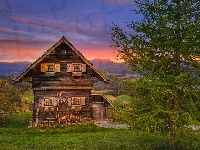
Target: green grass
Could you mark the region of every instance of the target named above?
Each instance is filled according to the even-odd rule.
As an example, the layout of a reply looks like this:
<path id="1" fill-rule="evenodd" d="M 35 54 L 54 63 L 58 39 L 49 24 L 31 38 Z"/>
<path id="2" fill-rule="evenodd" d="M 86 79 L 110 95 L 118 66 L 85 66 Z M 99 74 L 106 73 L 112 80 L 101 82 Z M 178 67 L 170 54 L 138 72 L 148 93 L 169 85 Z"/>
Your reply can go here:
<path id="1" fill-rule="evenodd" d="M 110 95 L 104 95 L 108 100 L 115 101 L 116 99 L 114 96 Z"/>
<path id="2" fill-rule="evenodd" d="M 130 102 L 131 100 L 131 96 L 123 94 L 124 95 L 117 96 L 116 99 L 120 101 Z"/>
<path id="3" fill-rule="evenodd" d="M 32 91 L 28 93 L 25 99 L 26 99 L 28 103 L 31 102 L 35 101 L 34 100 L 34 95 Z"/>
<path id="4" fill-rule="evenodd" d="M 103 149 L 107 150 L 122 149 L 139 150 L 170 149 L 169 146 L 167 137 L 160 134 L 152 134 L 140 131 L 135 130 L 115 129 L 107 129 L 98 127 L 94 125 L 74 125 L 62 127 L 54 127 L 32 128 L 27 128 L 28 123 L 31 118 L 31 112 L 22 113 L 14 114 L 6 116 L 7 124 L 0 126 L 0 149 L 11 150 L 21 150 L 34 149 L 38 150 L 61 149 L 79 149 L 94 150 Z M 191 132 L 179 140 L 179 146 L 177 149 L 189 150 L 190 149 L 200 149 L 200 132 Z"/>

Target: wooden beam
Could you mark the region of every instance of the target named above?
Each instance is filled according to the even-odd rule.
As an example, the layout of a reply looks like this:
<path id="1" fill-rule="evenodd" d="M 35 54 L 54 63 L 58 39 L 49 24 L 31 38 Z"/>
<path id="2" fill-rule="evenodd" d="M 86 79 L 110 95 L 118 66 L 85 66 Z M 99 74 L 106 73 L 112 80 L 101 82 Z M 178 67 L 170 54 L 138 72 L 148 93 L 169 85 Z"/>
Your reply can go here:
<path id="1" fill-rule="evenodd" d="M 83 89 L 92 90 L 93 88 L 93 87 L 79 86 L 63 86 L 65 87 L 61 86 L 47 86 L 47 87 L 33 88 L 33 90 L 63 90 L 67 89 L 65 90 L 76 89 L 74 90 Z"/>

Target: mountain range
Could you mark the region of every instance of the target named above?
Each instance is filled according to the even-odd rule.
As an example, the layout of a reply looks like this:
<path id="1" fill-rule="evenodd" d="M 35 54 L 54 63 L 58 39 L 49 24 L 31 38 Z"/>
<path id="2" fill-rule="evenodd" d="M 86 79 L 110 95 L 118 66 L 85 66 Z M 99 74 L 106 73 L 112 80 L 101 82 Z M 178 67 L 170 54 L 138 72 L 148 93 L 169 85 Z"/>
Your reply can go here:
<path id="1" fill-rule="evenodd" d="M 92 60 L 89 61 L 101 72 L 105 71 L 109 73 L 110 74 L 131 74 L 131 72 L 130 70 L 124 62 L 118 63 L 116 63 L 108 59 L 102 59 L 96 58 Z M 10 74 L 18 75 L 19 74 L 29 67 L 29 66 L 31 63 L 32 62 L 24 61 L 22 62 L 0 62 L 0 76 L 4 76 Z"/>

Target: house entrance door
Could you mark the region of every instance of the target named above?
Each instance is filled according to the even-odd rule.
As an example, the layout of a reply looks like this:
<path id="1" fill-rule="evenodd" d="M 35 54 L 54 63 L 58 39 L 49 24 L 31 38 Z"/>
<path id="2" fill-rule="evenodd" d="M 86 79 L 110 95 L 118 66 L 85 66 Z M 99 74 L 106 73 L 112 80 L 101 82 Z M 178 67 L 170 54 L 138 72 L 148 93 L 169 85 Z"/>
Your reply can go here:
<path id="1" fill-rule="evenodd" d="M 103 105 L 104 104 L 92 104 L 92 113 L 93 119 L 97 120 L 101 120 L 104 119 L 105 113 L 105 109 Z"/>

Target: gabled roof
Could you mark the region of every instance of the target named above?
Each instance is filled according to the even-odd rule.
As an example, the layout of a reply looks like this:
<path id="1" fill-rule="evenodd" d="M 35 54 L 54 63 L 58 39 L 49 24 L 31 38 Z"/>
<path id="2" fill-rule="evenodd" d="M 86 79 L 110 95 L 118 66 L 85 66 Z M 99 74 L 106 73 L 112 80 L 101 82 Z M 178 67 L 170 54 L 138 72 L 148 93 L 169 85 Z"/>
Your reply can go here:
<path id="1" fill-rule="evenodd" d="M 21 82 L 19 81 L 23 80 L 24 76 L 28 74 L 31 70 L 33 68 L 38 64 L 45 59 L 45 57 L 49 55 L 57 46 L 64 42 L 67 45 L 79 56 L 80 56 L 81 59 L 91 68 L 92 68 L 93 71 L 100 76 L 100 77 L 104 82 L 108 82 L 110 80 L 102 74 L 94 67 L 92 63 L 85 58 L 71 43 L 63 36 L 62 38 L 49 49 L 40 57 L 34 62 L 23 72 L 17 77 L 15 78 L 13 82 Z"/>

